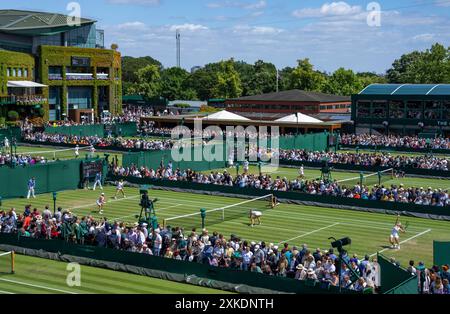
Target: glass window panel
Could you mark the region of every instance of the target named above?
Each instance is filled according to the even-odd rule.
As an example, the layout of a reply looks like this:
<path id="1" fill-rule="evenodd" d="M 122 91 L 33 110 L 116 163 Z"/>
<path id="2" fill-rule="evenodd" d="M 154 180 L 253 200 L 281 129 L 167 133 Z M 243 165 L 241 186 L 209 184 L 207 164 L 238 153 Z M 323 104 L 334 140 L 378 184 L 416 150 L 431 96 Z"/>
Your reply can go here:
<path id="1" fill-rule="evenodd" d="M 403 101 L 397 101 L 393 100 L 395 101 L 391 101 L 389 107 L 389 117 L 392 119 L 398 119 L 405 118 L 405 114 L 404 112 L 405 106 Z"/>
<path id="2" fill-rule="evenodd" d="M 363 117 L 361 118 L 369 117 L 370 115 L 370 101 L 358 101 L 356 107 L 356 113 L 357 117 Z"/>
<path id="3" fill-rule="evenodd" d="M 442 118 L 446 120 L 450 120 L 450 101 L 444 101 L 443 106 L 443 116 Z"/>
<path id="4" fill-rule="evenodd" d="M 372 111 L 370 115 L 371 118 L 386 118 L 387 114 L 387 101 L 374 101 L 372 104 Z"/>
<path id="5" fill-rule="evenodd" d="M 423 106 L 422 101 L 408 101 L 407 104 L 407 118 L 410 119 L 422 119 Z"/>
<path id="6" fill-rule="evenodd" d="M 440 119 L 441 114 L 440 110 L 441 104 L 439 101 L 428 101 L 426 102 L 425 103 L 425 109 L 424 116 L 425 114 L 425 119 L 429 120 L 433 120 Z"/>

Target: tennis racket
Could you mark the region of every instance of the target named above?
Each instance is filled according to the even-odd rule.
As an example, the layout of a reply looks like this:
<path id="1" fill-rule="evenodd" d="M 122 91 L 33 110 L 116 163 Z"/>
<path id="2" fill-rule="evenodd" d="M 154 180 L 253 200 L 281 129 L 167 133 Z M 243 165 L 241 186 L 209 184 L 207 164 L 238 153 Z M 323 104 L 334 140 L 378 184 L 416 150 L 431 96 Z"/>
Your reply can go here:
<path id="1" fill-rule="evenodd" d="M 409 226 L 409 221 L 406 221 L 404 227 L 405 232 Z"/>

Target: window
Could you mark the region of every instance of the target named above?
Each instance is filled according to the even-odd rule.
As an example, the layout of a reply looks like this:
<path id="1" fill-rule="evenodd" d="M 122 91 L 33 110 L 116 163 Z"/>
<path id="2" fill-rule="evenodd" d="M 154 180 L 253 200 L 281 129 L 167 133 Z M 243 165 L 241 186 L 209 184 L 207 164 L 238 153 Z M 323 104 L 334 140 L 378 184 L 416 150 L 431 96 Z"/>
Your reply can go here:
<path id="1" fill-rule="evenodd" d="M 68 90 L 68 99 L 69 109 L 91 109 L 92 107 L 92 88 L 90 87 L 69 87 Z"/>
<path id="2" fill-rule="evenodd" d="M 443 111 L 442 118 L 446 120 L 450 120 L 450 101 L 444 101 L 443 106 Z"/>
<path id="3" fill-rule="evenodd" d="M 14 77 L 18 76 L 16 74 L 16 68 L 12 68 L 12 75 L 10 76 Z"/>
<path id="4" fill-rule="evenodd" d="M 23 74 L 24 77 L 27 78 L 28 78 L 28 70 L 29 69 L 25 68 Z"/>
<path id="5" fill-rule="evenodd" d="M 386 118 L 387 114 L 387 101 L 375 101 L 372 103 L 372 107 L 371 118 Z"/>
<path id="6" fill-rule="evenodd" d="M 362 118 L 368 118 L 370 115 L 370 101 L 357 101 L 356 106 L 356 116 Z"/>
<path id="7" fill-rule="evenodd" d="M 441 103 L 438 101 L 426 101 L 425 104 L 424 118 L 428 120 L 433 120 L 440 119 L 441 116 L 440 111 Z"/>
<path id="8" fill-rule="evenodd" d="M 20 77 L 22 77 L 22 69 L 20 68 L 18 68 L 17 76 Z"/>
<path id="9" fill-rule="evenodd" d="M 410 119 L 422 119 L 422 114 L 423 110 L 422 101 L 408 101 L 407 104 L 407 118 Z"/>
<path id="10" fill-rule="evenodd" d="M 390 101 L 389 108 L 389 118 L 394 119 L 400 119 L 405 118 L 405 105 L 403 101 L 398 101 L 392 100 L 394 101 Z"/>
<path id="11" fill-rule="evenodd" d="M 11 77 L 11 68 L 7 68 L 7 77 Z"/>

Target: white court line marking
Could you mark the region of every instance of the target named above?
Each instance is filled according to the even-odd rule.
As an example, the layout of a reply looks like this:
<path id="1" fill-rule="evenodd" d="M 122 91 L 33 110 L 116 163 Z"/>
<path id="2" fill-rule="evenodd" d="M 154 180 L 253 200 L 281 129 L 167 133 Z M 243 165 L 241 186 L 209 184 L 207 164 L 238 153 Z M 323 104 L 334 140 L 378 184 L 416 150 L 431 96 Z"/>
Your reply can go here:
<path id="1" fill-rule="evenodd" d="M 403 244 L 413 239 L 423 235 L 431 231 L 432 231 L 432 229 L 428 229 L 411 237 L 400 242 L 400 244 Z M 382 253 L 390 249 L 391 248 L 386 248 L 378 252 L 371 255 L 369 256 L 372 257 L 378 254 L 378 253 Z"/>
<path id="2" fill-rule="evenodd" d="M 287 240 L 277 243 L 280 244 L 294 240 L 311 234 L 333 227 L 340 224 L 341 223 L 335 223 L 328 226 L 305 233 L 293 238 Z"/>
<path id="3" fill-rule="evenodd" d="M 137 195 L 135 196 L 124 198 L 114 200 L 116 199 L 114 199 L 107 202 L 105 203 L 107 204 L 109 203 L 122 201 L 124 200 L 135 199 L 140 197 L 140 195 Z M 75 207 L 67 208 L 67 210 L 71 210 L 80 209 L 88 207 L 95 206 L 98 204 L 94 203 L 93 204 L 89 204 L 77 206 Z"/>
<path id="4" fill-rule="evenodd" d="M 351 222 L 363 223 L 366 224 L 368 223 L 383 226 L 386 228 L 378 228 L 381 229 L 387 229 L 391 230 L 393 224 L 380 222 L 363 220 L 335 217 L 332 221 L 337 219 L 342 220 L 341 224 L 345 224 L 352 225 Z M 283 211 L 275 209 L 273 213 L 277 213 L 287 214 L 288 217 L 297 216 L 303 216 L 316 218 L 321 219 L 326 219 L 326 215 L 317 215 L 304 213 Z M 196 204 L 199 205 L 204 205 L 204 202 L 191 200 L 183 200 L 183 202 Z M 209 204 L 223 205 L 223 203 L 211 202 L 208 201 Z M 166 200 L 167 202 L 171 201 L 170 199 L 160 198 L 161 202 L 162 201 Z M 414 228 L 415 229 L 422 230 L 423 228 L 414 227 L 410 227 L 410 229 Z M 377 227 L 371 226 L 370 227 L 375 229 Z M 268 211 L 264 212 L 268 214 Z M 297 206 L 302 206 L 301 204 Z"/>
<path id="5" fill-rule="evenodd" d="M 39 285 L 32 284 L 24 282 L 13 280 L 2 278 L 0 278 L 0 281 L 3 281 L 17 284 L 34 287 L 37 288 L 45 289 L 47 290 L 60 292 L 70 294 L 77 294 L 79 293 L 64 290 L 53 288 L 48 287 Z"/>
<path id="6" fill-rule="evenodd" d="M 0 294 L 15 294 L 15 293 L 7 291 L 0 290 Z"/>
<path id="7" fill-rule="evenodd" d="M 159 208 L 158 211 L 167 209 L 172 208 L 178 207 L 184 205 L 182 204 L 177 204 L 175 205 L 163 208 Z M 130 215 L 114 218 L 111 220 L 115 220 L 124 218 L 133 217 L 137 215 L 136 214 Z"/>

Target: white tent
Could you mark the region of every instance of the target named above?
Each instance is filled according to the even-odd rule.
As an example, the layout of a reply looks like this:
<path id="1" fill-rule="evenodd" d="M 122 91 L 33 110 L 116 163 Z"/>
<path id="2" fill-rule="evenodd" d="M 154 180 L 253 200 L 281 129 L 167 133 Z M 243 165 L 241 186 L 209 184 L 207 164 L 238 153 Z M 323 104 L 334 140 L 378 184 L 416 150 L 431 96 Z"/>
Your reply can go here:
<path id="1" fill-rule="evenodd" d="M 8 81 L 7 83 L 7 87 L 26 88 L 43 87 L 47 87 L 47 85 L 45 85 L 31 81 Z"/>
<path id="2" fill-rule="evenodd" d="M 282 122 L 301 123 L 322 123 L 323 121 L 301 113 L 298 113 L 298 119 L 296 115 L 297 114 L 293 114 L 276 120 L 276 122 Z"/>
<path id="3" fill-rule="evenodd" d="M 225 120 L 244 121 L 249 121 L 250 119 L 244 117 L 227 111 L 225 110 L 223 110 L 209 115 L 203 118 L 203 119 L 208 120 Z"/>

